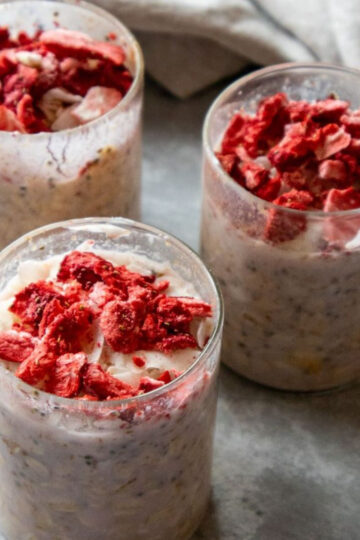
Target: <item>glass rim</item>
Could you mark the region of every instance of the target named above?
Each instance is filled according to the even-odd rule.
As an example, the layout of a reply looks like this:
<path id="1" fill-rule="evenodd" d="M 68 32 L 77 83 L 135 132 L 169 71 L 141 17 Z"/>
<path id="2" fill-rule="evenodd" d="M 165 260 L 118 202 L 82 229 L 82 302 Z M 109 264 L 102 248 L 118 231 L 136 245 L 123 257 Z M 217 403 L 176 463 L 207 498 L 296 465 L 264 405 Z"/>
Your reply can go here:
<path id="1" fill-rule="evenodd" d="M 72 5 L 85 11 L 92 12 L 100 18 L 106 19 L 121 31 L 121 35 L 125 37 L 126 41 L 130 46 L 134 52 L 134 58 L 135 72 L 132 74 L 134 78 L 128 91 L 118 104 L 106 113 L 95 119 L 82 125 L 57 131 L 51 132 L 27 133 L 0 131 L 0 137 L 13 138 L 17 138 L 24 141 L 28 138 L 31 140 L 45 139 L 49 137 L 56 138 L 64 134 L 68 134 L 85 132 L 104 121 L 110 120 L 130 104 L 136 96 L 139 88 L 142 86 L 144 73 L 144 60 L 141 47 L 134 35 L 126 25 L 119 19 L 106 10 L 84 0 L 0 0 L 0 13 L 7 6 L 11 6 L 17 3 L 29 3 L 43 5 L 49 5 L 56 10 L 56 6 L 67 5 Z"/>
<path id="2" fill-rule="evenodd" d="M 311 219 L 312 217 L 323 219 L 357 216 L 360 212 L 360 208 L 327 212 L 323 210 L 300 210 L 284 207 L 262 199 L 236 182 L 223 168 L 215 155 L 215 151 L 210 143 L 210 128 L 213 116 L 218 108 L 237 90 L 242 88 L 249 82 L 274 73 L 290 72 L 299 69 L 320 70 L 334 72 L 341 72 L 358 77 L 360 83 L 360 69 L 334 65 L 329 63 L 315 62 L 307 63 L 289 62 L 274 65 L 256 70 L 239 78 L 226 87 L 217 97 L 212 103 L 206 114 L 203 125 L 202 134 L 203 146 L 204 152 L 210 160 L 212 165 L 229 187 L 243 197 L 244 191 L 249 198 L 255 202 L 263 204 L 264 209 L 287 213 L 291 215 L 304 216 Z"/>
<path id="3" fill-rule="evenodd" d="M 23 381 L 10 371 L 0 362 L 0 373 L 12 383 L 16 383 L 18 388 L 28 394 L 36 392 L 37 397 L 56 406 L 69 407 L 80 410 L 88 409 L 96 411 L 103 409 L 116 409 L 133 404 L 140 404 L 145 401 L 156 398 L 179 386 L 200 365 L 211 355 L 221 339 L 224 317 L 224 302 L 220 288 L 216 279 L 197 253 L 181 240 L 161 229 L 130 219 L 119 217 L 106 218 L 102 217 L 93 217 L 89 218 L 81 218 L 56 222 L 33 230 L 23 235 L 7 246 L 0 253 L 0 268 L 3 261 L 10 256 L 19 248 L 28 241 L 54 230 L 63 228 L 76 231 L 79 225 L 93 224 L 108 224 L 152 234 L 163 239 L 165 243 L 170 243 L 198 266 L 204 273 L 214 293 L 216 300 L 215 312 L 216 316 L 211 334 L 206 344 L 194 362 L 178 377 L 161 387 L 146 393 L 124 399 L 96 401 L 62 397 L 39 389 Z"/>

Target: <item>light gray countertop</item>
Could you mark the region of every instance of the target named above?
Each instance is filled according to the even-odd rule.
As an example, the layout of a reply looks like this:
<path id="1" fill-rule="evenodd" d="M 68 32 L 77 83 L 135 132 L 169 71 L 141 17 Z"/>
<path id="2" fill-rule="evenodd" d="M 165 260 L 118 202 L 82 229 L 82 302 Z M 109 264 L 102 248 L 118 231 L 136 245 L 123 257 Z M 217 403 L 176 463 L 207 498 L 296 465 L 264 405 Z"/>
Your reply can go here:
<path id="1" fill-rule="evenodd" d="M 213 481 L 213 499 L 206 519 L 193 540 L 355 540 L 360 538 L 360 387 L 319 395 L 293 394 L 266 389 L 244 380 L 223 366 L 222 371 L 215 446 Z M 153 83 L 147 80 L 145 123 L 143 189 L 143 221 L 173 233 L 194 248 L 198 247 L 200 212 L 201 129 L 205 112 L 224 84 L 183 102 L 174 99 Z"/>

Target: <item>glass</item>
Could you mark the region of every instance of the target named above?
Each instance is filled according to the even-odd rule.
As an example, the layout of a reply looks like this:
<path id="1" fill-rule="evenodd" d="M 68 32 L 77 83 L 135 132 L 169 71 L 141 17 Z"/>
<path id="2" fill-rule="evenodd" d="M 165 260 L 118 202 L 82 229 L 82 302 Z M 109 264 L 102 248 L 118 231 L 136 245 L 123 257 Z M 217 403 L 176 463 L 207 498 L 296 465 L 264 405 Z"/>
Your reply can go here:
<path id="1" fill-rule="evenodd" d="M 129 91 L 120 103 L 105 115 L 83 126 L 51 133 L 28 134 L 0 131 L 0 248 L 29 230 L 59 220 L 82 217 L 119 215 L 138 219 L 140 208 L 141 143 L 141 118 L 143 95 L 143 63 L 141 50 L 133 36 L 115 17 L 96 7 L 80 1 L 66 2 L 18 0 L 0 4 L 0 25 L 7 26 L 14 35 L 23 29 L 32 35 L 39 25 L 45 30 L 61 27 L 86 33 L 95 39 L 104 41 L 109 33 L 118 37 L 112 42 L 119 44 L 125 49 L 134 81 Z"/>
<path id="2" fill-rule="evenodd" d="M 312 101 L 325 98 L 334 92 L 341 100 L 348 100 L 353 109 L 360 108 L 360 96 L 358 90 L 360 71 L 318 64 L 285 64 L 260 70 L 236 81 L 219 96 L 208 112 L 203 131 L 204 154 L 203 169 L 202 252 L 204 259 L 219 280 L 224 296 L 226 311 L 224 334 L 223 361 L 238 373 L 262 384 L 282 389 L 307 391 L 333 388 L 358 380 L 360 375 L 359 348 L 360 301 L 357 293 L 360 276 L 360 237 L 355 235 L 360 229 L 360 210 L 333 212 L 301 212 L 280 207 L 260 199 L 237 184 L 222 168 L 214 154 L 231 117 L 242 107 L 253 114 L 260 99 L 278 92 L 286 92 L 291 99 Z M 290 242 L 272 244 L 264 240 L 264 232 L 269 214 L 275 211 L 288 227 L 301 221 L 307 231 Z M 341 249 L 331 248 L 326 240 L 329 232 L 352 230 L 352 239 Z"/>
<path id="3" fill-rule="evenodd" d="M 199 294 L 214 307 L 214 330 L 207 344 L 194 364 L 185 373 L 165 387 L 137 397 L 121 401 L 96 402 L 61 398 L 38 390 L 21 381 L 0 364 L 0 479 L 2 488 L 0 498 L 0 531 L 7 540 L 31 539 L 92 540 L 149 540 L 182 540 L 190 538 L 202 519 L 209 496 L 219 357 L 222 329 L 222 300 L 213 279 L 197 255 L 178 240 L 159 230 L 127 220 L 114 218 L 77 220 L 51 225 L 27 234 L 0 253 L 0 291 L 16 272 L 19 263 L 30 259 L 43 260 L 75 248 L 86 240 L 94 240 L 93 249 L 130 251 L 160 262 L 168 262 L 183 279 L 192 282 Z"/>

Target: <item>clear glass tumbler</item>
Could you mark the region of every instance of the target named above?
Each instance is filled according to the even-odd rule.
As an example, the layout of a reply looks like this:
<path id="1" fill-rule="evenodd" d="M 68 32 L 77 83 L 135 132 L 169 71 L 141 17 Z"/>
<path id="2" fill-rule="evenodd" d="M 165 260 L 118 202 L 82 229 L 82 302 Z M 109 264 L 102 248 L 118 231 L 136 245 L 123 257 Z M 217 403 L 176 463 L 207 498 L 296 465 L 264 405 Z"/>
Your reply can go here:
<path id="1" fill-rule="evenodd" d="M 107 114 L 83 126 L 51 133 L 26 134 L 0 131 L 0 248 L 31 229 L 53 222 L 71 218 L 97 216 L 123 216 L 138 219 L 140 208 L 141 143 L 141 124 L 143 92 L 143 61 L 140 47 L 130 32 L 115 17 L 92 5 L 79 1 L 14 0 L 10 2 L 0 3 L 0 24 L 8 27 L 15 35 L 24 29 L 31 36 L 38 27 L 47 30 L 59 27 L 84 32 L 96 40 L 105 41 L 109 34 L 117 38 L 111 43 L 120 44 L 126 52 L 128 66 L 134 77 L 133 84 L 123 99 Z"/>
<path id="2" fill-rule="evenodd" d="M 129 220 L 115 219 L 82 219 L 55 224 L 34 231 L 16 241 L 0 254 L 0 290 L 15 273 L 20 262 L 31 259 L 40 261 L 75 248 L 85 241 L 92 239 L 94 249 L 124 251 L 131 251 L 159 262 L 168 262 L 182 278 L 192 283 L 201 297 L 212 304 L 214 311 L 214 327 L 212 335 L 196 361 L 187 371 L 165 387 L 127 400 L 95 402 L 61 398 L 38 390 L 21 381 L 0 364 L 0 480 L 2 488 L 0 498 L 0 531 L 6 540 L 100 540 L 184 540 L 189 538 L 198 526 L 206 509 L 210 489 L 213 431 L 215 416 L 219 359 L 223 314 L 221 297 L 211 276 L 198 256 L 178 240 L 156 229 Z"/>
<path id="3" fill-rule="evenodd" d="M 291 99 L 314 101 L 335 93 L 340 99 L 349 101 L 353 109 L 360 108 L 360 71 L 319 64 L 304 65 L 286 64 L 263 69 L 242 78 L 226 89 L 216 100 L 209 111 L 205 122 L 203 136 L 203 156 L 202 254 L 206 262 L 218 278 L 224 295 L 226 314 L 224 333 L 223 361 L 238 373 L 262 384 L 282 389 L 305 391 L 330 389 L 359 380 L 360 372 L 359 352 L 360 348 L 360 301 L 358 297 L 358 285 L 360 281 L 360 238 L 356 234 L 360 229 L 360 209 L 327 213 L 320 211 L 304 212 L 283 208 L 258 198 L 236 183 L 222 168 L 215 154 L 230 119 L 241 107 L 253 114 L 260 99 L 278 92 L 286 92 Z M 265 241 L 264 232 L 269 212 L 276 212 L 284 224 L 303 222 L 306 231 L 292 241 L 275 244 Z M 351 240 L 342 246 L 331 246 L 327 240 L 329 231 L 352 231 Z"/>

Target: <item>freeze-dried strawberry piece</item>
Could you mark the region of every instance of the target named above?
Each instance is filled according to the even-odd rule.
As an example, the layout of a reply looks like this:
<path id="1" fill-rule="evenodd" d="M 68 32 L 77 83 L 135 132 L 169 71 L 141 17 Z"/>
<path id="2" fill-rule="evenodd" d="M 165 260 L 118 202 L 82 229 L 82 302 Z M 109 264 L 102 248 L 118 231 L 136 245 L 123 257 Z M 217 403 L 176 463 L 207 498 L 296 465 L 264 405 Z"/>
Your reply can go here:
<path id="1" fill-rule="evenodd" d="M 220 162 L 222 166 L 223 169 L 231 176 L 233 175 L 235 166 L 239 161 L 239 159 L 236 154 L 232 153 L 231 154 L 227 154 L 219 152 L 215 152 L 215 154 L 217 158 Z"/>
<path id="2" fill-rule="evenodd" d="M 264 235 L 267 240 L 273 243 L 280 243 L 292 240 L 306 229 L 306 219 L 304 216 L 281 213 L 274 209 L 269 210 L 269 216 Z"/>
<path id="3" fill-rule="evenodd" d="M 142 345 L 144 348 L 146 343 L 146 349 L 151 349 L 157 341 L 161 340 L 167 336 L 168 332 L 163 323 L 163 319 L 158 317 L 155 313 L 148 313 L 145 317 L 144 321 L 141 328 L 142 341 Z"/>
<path id="4" fill-rule="evenodd" d="M 350 176 L 347 171 L 347 168 L 344 162 L 338 159 L 329 159 L 322 161 L 319 165 L 318 174 L 324 185 L 329 185 L 329 188 L 336 187 L 330 184 L 334 184 L 340 186 L 348 187 L 345 185 L 351 183 Z"/>
<path id="5" fill-rule="evenodd" d="M 222 154 L 228 154 L 233 152 L 235 147 L 239 145 L 242 141 L 243 137 L 242 133 L 242 129 L 246 121 L 246 117 L 243 113 L 239 112 L 233 116 L 227 128 L 222 140 L 221 151 Z"/>
<path id="6" fill-rule="evenodd" d="M 109 88 L 98 86 L 94 86 L 89 89 L 81 103 L 72 110 L 72 114 L 79 123 L 82 124 L 89 122 L 105 114 L 116 106 L 122 100 L 122 94 L 117 90 L 113 88 Z"/>
<path id="7" fill-rule="evenodd" d="M 155 274 L 144 275 L 134 272 L 130 271 L 126 266 L 122 265 L 116 267 L 113 275 L 122 281 L 123 281 L 128 285 L 138 285 L 146 287 L 150 284 L 153 284 L 156 278 Z"/>
<path id="8" fill-rule="evenodd" d="M 266 183 L 269 177 L 269 171 L 263 167 L 254 162 L 246 162 L 241 167 L 241 172 L 243 173 L 245 184 L 248 190 L 252 191 L 258 188 L 262 185 Z"/>
<path id="9" fill-rule="evenodd" d="M 87 291 L 84 291 L 80 283 L 76 281 L 67 282 L 63 290 L 63 295 L 65 299 L 65 305 L 70 305 L 77 302 L 86 302 L 88 297 Z"/>
<path id="10" fill-rule="evenodd" d="M 145 361 L 142 357 L 136 355 L 132 357 L 133 364 L 140 368 L 145 366 L 146 362 Z"/>
<path id="11" fill-rule="evenodd" d="M 37 281 L 39 282 L 29 284 L 27 287 L 15 295 L 15 299 L 9 310 L 20 318 L 22 322 L 36 328 L 39 326 L 45 307 L 52 299 L 56 298 L 61 302 L 63 302 L 63 297 L 51 283 L 43 281 Z"/>
<path id="12" fill-rule="evenodd" d="M 281 186 L 281 180 L 279 175 L 269 179 L 268 182 L 258 188 L 255 193 L 258 197 L 262 199 L 270 202 L 274 200 L 278 196 Z"/>
<path id="13" fill-rule="evenodd" d="M 283 210 L 270 209 L 268 219 L 265 231 L 265 238 L 273 243 L 279 243 L 291 240 L 293 239 L 306 229 L 306 216 L 282 211 Z M 295 210 L 308 210 L 314 200 L 313 196 L 309 192 L 294 189 L 282 195 L 273 201 L 274 204 Z"/>
<path id="14" fill-rule="evenodd" d="M 331 189 L 328 194 L 324 206 L 324 211 L 327 212 L 349 210 L 354 209 L 360 207 L 360 191 L 356 191 L 352 186 L 348 188 L 343 190 L 337 189 Z"/>
<path id="15" fill-rule="evenodd" d="M 15 362 L 23 362 L 33 351 L 37 341 L 29 334 L 23 332 L 5 331 L 0 333 L 0 356 L 3 360 Z"/>
<path id="16" fill-rule="evenodd" d="M 41 118 L 36 115 L 33 104 L 33 98 L 29 94 L 25 94 L 20 100 L 17 105 L 16 110 L 17 116 L 19 120 L 25 128 L 28 133 L 37 133 L 41 131 L 45 132 L 50 130 L 46 124 Z"/>
<path id="17" fill-rule="evenodd" d="M 352 186 L 344 190 L 332 189 L 328 192 L 324 205 L 324 211 L 329 213 L 329 217 L 326 221 L 324 227 L 324 235 L 328 242 L 337 244 L 343 246 L 355 236 L 360 229 L 360 218 L 356 215 L 343 216 L 339 218 L 335 216 L 331 216 L 331 212 L 352 210 L 360 207 L 360 192 L 355 190 Z"/>
<path id="18" fill-rule="evenodd" d="M 161 340 L 160 342 L 156 343 L 156 350 L 166 353 L 182 349 L 191 348 L 199 348 L 195 338 L 189 333 L 185 333 L 183 334 L 177 334 L 171 335 Z"/>
<path id="19" fill-rule="evenodd" d="M 169 300 L 171 306 L 171 301 L 176 300 L 176 302 L 182 306 L 182 308 L 188 310 L 192 317 L 210 317 L 212 314 L 212 309 L 211 305 L 207 303 L 197 299 L 190 297 L 167 297 L 165 303 L 162 299 L 158 305 L 162 307 L 165 305 L 169 305 Z"/>
<path id="20" fill-rule="evenodd" d="M 131 86 L 133 81 L 133 77 L 129 70 L 122 66 L 117 66 L 110 62 L 104 62 L 100 77 L 99 78 L 98 84 L 111 88 L 115 88 L 118 90 L 124 95 L 127 93 Z"/>
<path id="21" fill-rule="evenodd" d="M 60 64 L 60 69 L 59 84 L 65 89 L 76 95 L 85 96 L 88 91 L 91 87 L 99 85 L 101 78 L 101 66 L 97 69 L 91 69 L 85 61 L 81 62 L 71 58 L 65 58 Z"/>
<path id="22" fill-rule="evenodd" d="M 10 73 L 15 70 L 17 65 L 16 58 L 12 50 L 10 49 L 6 50 L 0 51 L 0 76 L 3 77 L 10 74 Z M 1 87 L 3 87 L 3 84 L 1 84 Z"/>
<path id="23" fill-rule="evenodd" d="M 274 202 L 274 204 L 288 208 L 300 210 L 307 210 L 312 203 L 314 198 L 309 192 L 305 191 L 301 191 L 293 189 L 288 192 L 278 197 Z"/>
<path id="24" fill-rule="evenodd" d="M 139 384 L 138 389 L 140 392 L 147 393 L 157 389 L 165 385 L 165 382 L 149 377 L 142 377 L 140 380 Z"/>
<path id="25" fill-rule="evenodd" d="M 4 26 L 3 26 L 1 27 L 0 28 L 0 50 L 3 49 L 10 48 L 14 47 L 14 43 L 10 38 L 10 34 L 8 28 Z"/>
<path id="26" fill-rule="evenodd" d="M 145 313 L 145 306 L 139 301 L 126 302 L 119 300 L 115 300 L 106 304 L 100 317 L 100 325 L 107 343 L 116 351 L 126 353 L 135 352 L 139 347 L 141 335 L 140 334 L 140 327 L 142 319 Z"/>
<path id="27" fill-rule="evenodd" d="M 87 306 L 82 303 L 78 303 L 72 305 L 53 319 L 46 330 L 43 339 L 46 344 L 58 355 L 64 354 L 68 352 L 77 352 L 82 349 L 81 340 L 86 339 L 93 320 L 93 313 Z"/>
<path id="28" fill-rule="evenodd" d="M 289 118 L 290 123 L 295 123 L 302 122 L 308 117 L 313 105 L 306 101 L 290 101 L 287 106 L 287 111 Z"/>
<path id="29" fill-rule="evenodd" d="M 22 362 L 16 372 L 16 376 L 17 376 L 29 384 L 36 384 L 44 379 L 54 366 L 56 361 L 56 356 L 48 347 L 44 342 L 39 342 L 35 347 L 31 354 Z"/>
<path id="30" fill-rule="evenodd" d="M 124 63 L 125 59 L 125 54 L 123 49 L 118 45 L 94 41 L 90 37 L 83 33 L 64 29 L 56 29 L 47 31 L 42 33 L 39 39 L 41 43 L 45 45 L 47 49 L 56 54 L 56 56 L 64 58 L 73 56 L 78 59 L 90 57 L 106 59 L 112 62 L 116 65 L 120 65 Z"/>
<path id="31" fill-rule="evenodd" d="M 65 309 L 62 304 L 57 297 L 55 297 L 48 301 L 43 310 L 40 323 L 38 329 L 38 334 L 40 338 L 45 335 L 50 325 L 54 320 L 57 316 L 64 313 Z"/>
<path id="32" fill-rule="evenodd" d="M 57 358 L 46 385 L 46 390 L 49 392 L 62 397 L 70 398 L 76 396 L 80 388 L 81 380 L 81 372 L 87 361 L 87 356 L 81 352 L 80 353 L 74 354 L 68 353 Z"/>
<path id="33" fill-rule="evenodd" d="M 249 118 L 243 128 L 242 133 L 242 139 L 241 143 L 244 147 L 246 151 L 251 158 L 255 158 L 266 153 L 269 149 L 269 145 L 268 138 L 266 134 L 266 130 L 268 126 L 266 121 L 260 120 L 256 117 L 254 118 Z"/>
<path id="34" fill-rule="evenodd" d="M 157 379 L 158 381 L 162 381 L 166 384 L 170 383 L 170 382 L 176 378 L 181 375 L 182 372 L 174 369 L 170 370 L 165 370 Z"/>
<path id="35" fill-rule="evenodd" d="M 257 111 L 257 115 L 260 119 L 265 120 L 270 123 L 279 113 L 282 110 L 288 105 L 288 99 L 285 93 L 280 92 L 262 99 L 259 103 Z"/>
<path id="36" fill-rule="evenodd" d="M 267 157 L 273 166 L 275 167 L 281 172 L 294 169 L 309 159 L 313 153 L 306 135 L 311 126 L 309 125 L 305 126 L 297 124 L 293 124 L 287 131 L 283 139 L 268 152 Z"/>
<path id="37" fill-rule="evenodd" d="M 299 190 L 311 188 L 315 179 L 317 178 L 318 170 L 318 165 L 315 159 L 310 158 L 306 161 L 293 170 L 283 172 L 281 176 L 282 182 L 291 188 L 294 188 Z"/>
<path id="38" fill-rule="evenodd" d="M 112 264 L 104 259 L 90 252 L 85 252 L 73 251 L 62 260 L 57 277 L 58 280 L 64 282 L 73 279 L 77 280 L 85 290 L 89 290 L 96 282 L 103 281 L 106 276 L 114 271 L 114 268 Z"/>
<path id="39" fill-rule="evenodd" d="M 349 145 L 344 152 L 341 152 L 341 157 L 338 159 L 342 159 L 346 158 L 347 160 L 347 156 L 351 156 L 356 159 L 360 161 L 360 139 L 354 138 L 352 138 L 350 143 Z"/>
<path id="40" fill-rule="evenodd" d="M 357 111 L 351 112 L 347 114 L 344 114 L 340 119 L 341 123 L 345 126 L 346 131 L 352 135 L 352 137 L 356 137 L 359 138 L 360 136 L 360 112 L 358 109 Z"/>
<path id="41" fill-rule="evenodd" d="M 38 73 L 37 69 L 23 65 L 24 64 L 19 63 L 14 74 L 7 75 L 4 80 L 3 86 L 4 104 L 8 107 L 16 108 L 17 105 L 25 93 L 29 93 L 36 82 L 38 77 Z"/>
<path id="42" fill-rule="evenodd" d="M 110 397 L 122 399 L 136 395 L 136 390 L 130 385 L 126 383 L 104 371 L 102 367 L 98 364 L 90 364 L 85 367 L 82 383 L 85 393 L 95 396 L 100 399 L 106 399 Z"/>
<path id="43" fill-rule="evenodd" d="M 3 105 L 0 105 L 0 131 L 17 131 L 21 133 L 25 133 L 25 129 L 24 125 L 20 122 L 14 112 Z"/>
<path id="44" fill-rule="evenodd" d="M 313 138 L 312 143 L 314 150 L 314 152 L 318 160 L 322 160 L 326 159 L 349 146 L 351 139 L 350 134 L 345 132 L 343 128 L 339 128 L 336 124 L 329 124 L 321 128 L 320 128 Z"/>
<path id="45" fill-rule="evenodd" d="M 287 110 L 288 101 L 287 96 L 283 93 L 278 93 L 274 95 L 264 98 L 259 104 L 257 112 L 257 118 L 263 122 L 263 132 L 261 137 L 266 143 L 267 147 L 269 147 L 276 143 L 284 134 L 284 127 L 289 121 L 289 114 Z"/>
<path id="46" fill-rule="evenodd" d="M 109 287 L 102 282 L 97 282 L 91 289 L 89 294 L 89 298 L 97 307 L 101 309 L 109 302 L 115 299 L 117 295 L 117 291 L 113 288 Z"/>
<path id="47" fill-rule="evenodd" d="M 329 98 L 330 99 L 320 100 L 312 104 L 311 105 L 310 113 L 313 120 L 320 123 L 337 123 L 340 121 L 341 117 L 347 110 L 349 106 L 349 103 L 345 101 Z"/>
<path id="48" fill-rule="evenodd" d="M 171 327 L 173 329 L 181 329 L 184 331 L 188 331 L 189 325 L 193 317 L 189 309 L 176 297 L 168 297 L 164 295 L 156 299 L 156 312 L 158 316 L 162 317 L 164 323 L 167 327 Z"/>

